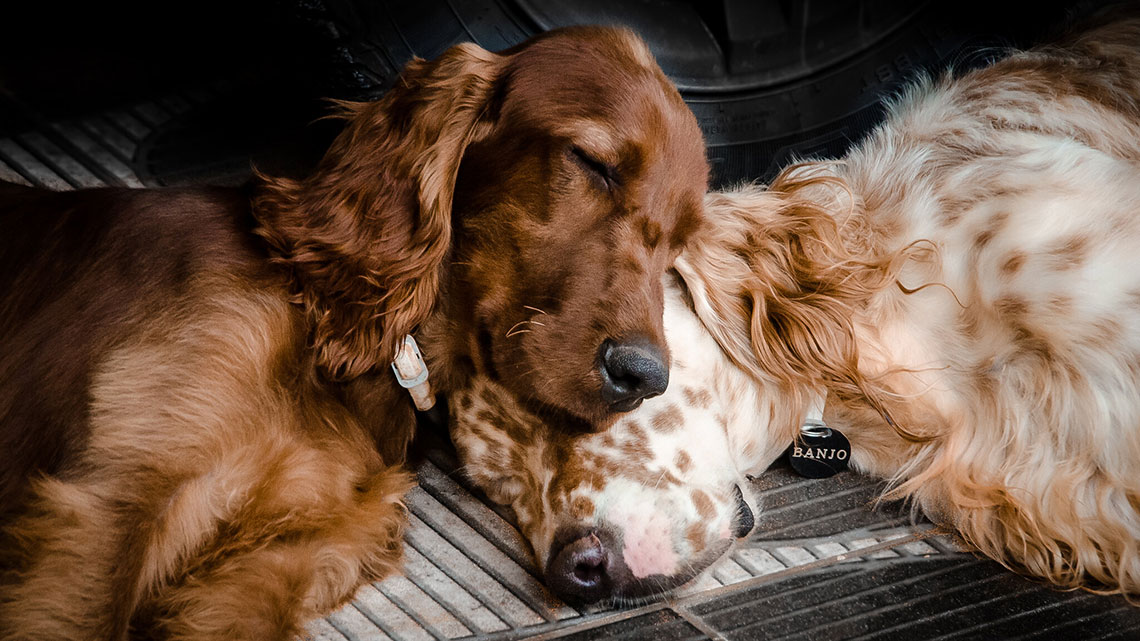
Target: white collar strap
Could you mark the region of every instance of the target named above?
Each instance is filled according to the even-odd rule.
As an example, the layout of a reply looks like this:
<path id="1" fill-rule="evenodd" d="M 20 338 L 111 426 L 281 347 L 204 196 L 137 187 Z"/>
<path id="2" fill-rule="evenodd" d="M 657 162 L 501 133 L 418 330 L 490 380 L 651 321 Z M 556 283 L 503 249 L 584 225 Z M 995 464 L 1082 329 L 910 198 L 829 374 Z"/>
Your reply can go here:
<path id="1" fill-rule="evenodd" d="M 436 402 L 431 390 L 428 369 L 416 342 L 411 335 L 406 335 L 393 363 L 392 368 L 397 380 L 400 385 L 408 390 L 418 410 L 426 411 L 432 408 Z"/>

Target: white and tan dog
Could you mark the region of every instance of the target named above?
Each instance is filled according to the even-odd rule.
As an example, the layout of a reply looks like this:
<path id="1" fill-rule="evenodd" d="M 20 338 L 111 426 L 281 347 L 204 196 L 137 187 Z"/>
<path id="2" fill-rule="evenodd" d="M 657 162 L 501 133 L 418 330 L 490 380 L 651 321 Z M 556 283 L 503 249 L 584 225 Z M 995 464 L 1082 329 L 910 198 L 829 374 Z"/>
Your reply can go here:
<path id="1" fill-rule="evenodd" d="M 788 168 L 769 188 L 748 187 L 708 196 L 709 224 L 689 244 L 666 291 L 666 330 L 673 360 L 670 388 L 604 433 L 573 436 L 553 432 L 483 379 L 455 398 L 451 429 L 467 473 L 496 500 L 513 506 L 554 591 L 573 601 L 636 599 L 672 589 L 709 564 L 750 528 L 756 503 L 738 490 L 747 475 L 762 472 L 795 438 L 813 397 L 826 396 L 825 420 L 849 436 L 854 469 L 891 480 L 890 497 L 908 498 L 931 517 L 958 530 L 976 550 L 1008 566 L 1059 585 L 1140 595 L 1140 19 L 1109 21 L 1059 45 L 1013 55 L 983 70 L 918 84 L 894 105 L 886 123 L 842 161 Z"/>

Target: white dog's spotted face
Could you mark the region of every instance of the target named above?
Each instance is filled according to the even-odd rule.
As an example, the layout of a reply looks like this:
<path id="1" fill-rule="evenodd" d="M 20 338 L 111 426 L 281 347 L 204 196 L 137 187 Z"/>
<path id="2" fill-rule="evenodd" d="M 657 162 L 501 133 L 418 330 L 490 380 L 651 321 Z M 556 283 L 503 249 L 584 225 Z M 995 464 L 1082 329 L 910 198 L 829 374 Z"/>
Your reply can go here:
<path id="1" fill-rule="evenodd" d="M 785 444 L 750 439 L 765 432 L 754 425 L 767 422 L 773 409 L 765 406 L 756 385 L 730 364 L 690 309 L 682 286 L 672 274 L 666 282 L 665 329 L 673 359 L 669 389 L 600 433 L 567 434 L 552 429 L 512 401 L 512 396 L 484 379 L 476 379 L 469 388 L 451 397 L 451 433 L 467 475 L 494 501 L 512 506 L 552 590 L 571 602 L 628 601 L 662 593 L 688 581 L 728 550 L 733 540 L 751 531 L 756 506 L 745 477 L 774 461 Z"/>

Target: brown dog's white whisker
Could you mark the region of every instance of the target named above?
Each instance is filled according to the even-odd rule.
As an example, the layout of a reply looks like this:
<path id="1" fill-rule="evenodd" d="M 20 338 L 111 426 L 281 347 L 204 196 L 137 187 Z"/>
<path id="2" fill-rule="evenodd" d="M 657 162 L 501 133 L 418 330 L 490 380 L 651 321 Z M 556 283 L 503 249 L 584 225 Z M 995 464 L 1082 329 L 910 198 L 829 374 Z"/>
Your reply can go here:
<path id="1" fill-rule="evenodd" d="M 530 321 L 524 320 L 518 322 L 506 331 L 505 337 L 510 337 L 517 334 L 522 333 L 527 333 L 533 331 L 533 330 L 523 328 L 522 326 L 526 325 Z"/>

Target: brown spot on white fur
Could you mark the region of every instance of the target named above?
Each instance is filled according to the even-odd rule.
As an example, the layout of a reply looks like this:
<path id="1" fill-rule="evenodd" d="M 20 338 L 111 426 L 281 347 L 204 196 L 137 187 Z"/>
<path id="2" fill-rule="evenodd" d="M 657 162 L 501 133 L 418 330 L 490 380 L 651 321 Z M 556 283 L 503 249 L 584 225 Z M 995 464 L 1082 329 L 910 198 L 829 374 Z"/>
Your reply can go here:
<path id="1" fill-rule="evenodd" d="M 698 514 L 704 519 L 712 519 L 716 513 L 716 509 L 710 497 L 703 491 L 698 489 L 691 492 L 692 500 Z"/>
<path id="2" fill-rule="evenodd" d="M 686 473 L 692 467 L 692 460 L 688 453 L 682 450 L 677 452 L 673 463 L 682 474 Z"/>
<path id="3" fill-rule="evenodd" d="M 665 433 L 671 432 L 679 428 L 683 424 L 684 416 L 679 408 L 675 405 L 667 405 L 652 416 L 650 423 L 654 430 Z"/>
<path id="4" fill-rule="evenodd" d="M 1029 311 L 1029 306 L 1027 302 L 1024 298 L 1014 295 L 1008 295 L 997 300 L 994 305 L 995 310 L 1000 314 L 1007 317 L 1024 317 Z"/>
<path id="5" fill-rule="evenodd" d="M 1018 272 L 1024 265 L 1026 261 L 1026 255 L 1024 252 L 1016 251 L 1011 253 L 1003 262 L 1000 269 L 1003 274 L 1008 276 L 1012 276 Z"/>
<path id="6" fill-rule="evenodd" d="M 1074 235 L 1058 242 L 1049 254 L 1054 266 L 1059 269 L 1072 269 L 1080 266 L 1085 262 L 1092 245 L 1092 239 L 1085 235 Z"/>
<path id="7" fill-rule="evenodd" d="M 580 520 L 584 520 L 592 516 L 595 512 L 595 507 L 593 503 L 589 498 L 583 496 L 579 496 L 574 498 L 571 504 L 570 513 L 570 517 Z"/>
<path id="8" fill-rule="evenodd" d="M 706 527 L 702 522 L 695 522 L 689 526 L 686 532 L 685 539 L 693 550 L 702 550 L 705 545 Z"/>
<path id="9" fill-rule="evenodd" d="M 712 402 L 712 395 L 708 390 L 685 387 L 682 392 L 686 401 L 690 406 L 703 409 L 709 407 Z"/>

